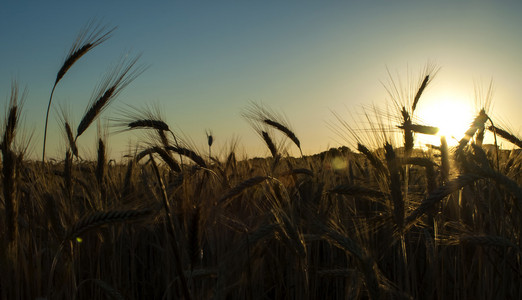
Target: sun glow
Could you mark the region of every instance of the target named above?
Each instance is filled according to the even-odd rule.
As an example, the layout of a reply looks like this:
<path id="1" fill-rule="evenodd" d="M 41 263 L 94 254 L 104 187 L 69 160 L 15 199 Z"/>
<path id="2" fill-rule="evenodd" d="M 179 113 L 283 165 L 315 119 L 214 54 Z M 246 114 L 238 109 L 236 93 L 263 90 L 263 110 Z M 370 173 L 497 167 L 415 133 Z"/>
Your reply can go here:
<path id="1" fill-rule="evenodd" d="M 456 145 L 458 141 L 462 138 L 472 122 L 473 116 L 473 110 L 471 106 L 463 101 L 457 99 L 447 98 L 432 101 L 421 108 L 420 107 L 417 115 L 424 124 L 427 125 L 438 127 L 439 129 L 436 139 L 439 140 L 441 136 L 445 136 L 449 145 Z"/>

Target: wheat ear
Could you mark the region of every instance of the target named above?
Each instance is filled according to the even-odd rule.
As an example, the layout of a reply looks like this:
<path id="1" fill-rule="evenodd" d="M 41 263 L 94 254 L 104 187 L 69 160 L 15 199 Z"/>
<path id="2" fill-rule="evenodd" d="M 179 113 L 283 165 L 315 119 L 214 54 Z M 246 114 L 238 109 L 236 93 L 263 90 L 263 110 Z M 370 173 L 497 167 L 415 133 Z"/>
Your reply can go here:
<path id="1" fill-rule="evenodd" d="M 383 176 L 387 176 L 387 172 L 385 167 L 381 160 L 372 152 L 365 146 L 359 143 L 358 144 L 358 151 L 359 151 L 369 160 L 371 165 Z"/>
<path id="2" fill-rule="evenodd" d="M 380 191 L 368 188 L 362 186 L 345 184 L 341 184 L 336 186 L 328 191 L 328 193 L 355 196 L 363 196 L 370 197 L 381 198 L 385 196 L 385 193 L 384 193 Z"/>
<path id="3" fill-rule="evenodd" d="M 181 147 L 177 147 L 167 146 L 166 150 L 175 152 L 189 158 L 201 167 L 205 168 L 207 167 L 205 162 L 203 158 L 193 151 L 189 149 Z"/>
<path id="4" fill-rule="evenodd" d="M 390 176 L 390 181 L 389 186 L 391 194 L 393 205 L 393 214 L 394 218 L 399 230 L 401 231 L 403 227 L 404 221 L 404 202 L 401 187 L 399 168 L 396 156 L 392 146 L 388 143 L 386 143 L 384 149 L 385 147 L 385 156 Z"/>
<path id="5" fill-rule="evenodd" d="M 294 142 L 294 143 L 298 148 L 302 157 L 303 154 L 301 148 L 299 139 L 297 137 L 293 131 L 292 131 L 286 126 L 281 123 L 275 121 L 270 119 L 264 119 L 263 122 L 277 129 L 285 134 L 288 138 Z"/>
<path id="6" fill-rule="evenodd" d="M 474 182 L 483 177 L 473 174 L 463 174 L 448 182 L 444 185 L 440 187 L 435 190 L 427 197 L 421 202 L 420 206 L 411 213 L 406 219 L 406 224 L 409 224 L 419 218 L 424 214 L 432 210 L 435 205 L 447 196 L 456 191 Z"/>
<path id="7" fill-rule="evenodd" d="M 138 56 L 126 62 L 122 59 L 118 65 L 104 79 L 98 87 L 83 117 L 78 126 L 75 140 L 81 135 L 100 114 L 117 95 L 140 74 L 144 71 L 144 68 L 137 68 L 132 70 L 140 56 Z"/>
<path id="8" fill-rule="evenodd" d="M 150 128 L 165 131 L 169 131 L 169 127 L 164 121 L 151 119 L 141 119 L 128 123 L 127 125 L 129 129 L 146 128 Z"/>
<path id="9" fill-rule="evenodd" d="M 489 130 L 494 133 L 506 140 L 519 147 L 520 148 L 522 148 L 522 140 L 517 137 L 513 134 L 499 127 L 492 125 L 488 127 L 488 131 Z"/>
<path id="10" fill-rule="evenodd" d="M 160 147 L 155 146 L 144 150 L 136 155 L 135 157 L 135 161 L 137 162 L 141 160 L 144 157 L 148 155 L 156 152 L 169 167 L 172 171 L 176 172 L 180 172 L 182 170 L 181 169 L 178 163 L 171 157 L 167 151 Z"/>
<path id="11" fill-rule="evenodd" d="M 19 204 L 16 195 L 16 189 L 17 159 L 16 154 L 12 151 L 11 147 L 14 140 L 20 116 L 20 110 L 18 105 L 19 99 L 18 85 L 14 80 L 11 87 L 11 93 L 8 112 L 5 121 L 3 138 L 1 143 L 2 163 L 2 175 L 3 191 L 5 210 L 5 217 L 8 241 L 13 242 L 16 238 L 18 234 L 18 208 Z"/>
<path id="12" fill-rule="evenodd" d="M 278 154 L 277 148 L 274 143 L 270 136 L 269 136 L 268 132 L 264 131 L 262 131 L 262 137 L 270 151 L 272 156 L 275 158 L 279 155 Z"/>
<path id="13" fill-rule="evenodd" d="M 74 239 L 74 238 L 79 236 L 90 230 L 94 229 L 103 225 L 121 222 L 138 220 L 150 215 L 153 211 L 149 209 L 147 210 L 120 210 L 102 211 L 93 213 L 89 215 L 83 217 L 74 224 L 68 231 L 66 235 L 66 240 Z"/>
<path id="14" fill-rule="evenodd" d="M 116 28 L 116 27 L 107 30 L 105 26 L 95 25 L 93 21 L 91 21 L 81 30 L 64 61 L 57 74 L 50 96 L 46 113 L 46 116 L 44 128 L 44 136 L 42 158 L 42 162 L 45 162 L 46 138 L 50 108 L 54 91 L 58 83 L 72 66 L 77 61 L 88 52 L 108 39 Z"/>
<path id="15" fill-rule="evenodd" d="M 221 198 L 219 201 L 220 203 L 235 196 L 240 194 L 243 191 L 249 188 L 257 185 L 261 183 L 270 178 L 271 177 L 263 176 L 257 176 L 248 179 L 235 186 L 235 187 L 231 189 L 223 196 Z"/>
<path id="16" fill-rule="evenodd" d="M 426 75 L 419 88 L 414 98 L 414 100 L 412 106 L 412 112 L 414 112 L 420 98 L 427 85 L 429 81 L 430 77 L 429 75 Z"/>
<path id="17" fill-rule="evenodd" d="M 484 127 L 484 124 L 489 118 L 484 109 L 483 108 L 475 118 L 469 128 L 465 133 L 465 135 L 459 142 L 458 149 L 457 147 L 456 153 L 459 154 L 463 150 L 465 146 L 473 136 L 478 130 Z"/>
<path id="18" fill-rule="evenodd" d="M 429 126 L 417 124 L 404 124 L 397 126 L 397 127 L 404 130 L 411 130 L 412 132 L 424 134 L 429 135 L 435 135 L 438 133 L 439 129 L 438 127 Z"/>

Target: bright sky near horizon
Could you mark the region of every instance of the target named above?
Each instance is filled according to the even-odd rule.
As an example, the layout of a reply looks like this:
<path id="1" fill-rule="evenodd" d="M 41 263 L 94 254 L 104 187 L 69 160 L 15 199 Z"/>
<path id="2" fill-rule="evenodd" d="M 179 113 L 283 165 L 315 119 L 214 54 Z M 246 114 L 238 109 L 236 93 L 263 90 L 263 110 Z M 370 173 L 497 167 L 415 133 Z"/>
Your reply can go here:
<path id="1" fill-rule="evenodd" d="M 24 1 L 4 0 L 0 5 L 0 97 L 5 103 L 9 97 L 11 81 L 15 78 L 27 91 L 23 113 L 26 131 L 34 131 L 31 147 L 33 157 L 40 159 L 46 106 L 56 74 L 80 29 L 92 18 L 117 28 L 110 39 L 90 52 L 71 68 L 55 91 L 49 131 L 48 156 L 61 159 L 66 146 L 59 129 L 57 108 L 66 104 L 74 124 L 78 124 L 88 104 L 92 91 L 108 67 L 126 53 L 141 54 L 140 63 L 150 67 L 129 85 L 101 117 L 102 121 L 112 118 L 127 104 L 139 107 L 152 103 L 160 107 L 168 124 L 204 151 L 206 142 L 205 130 L 212 129 L 218 150 L 235 136 L 249 156 L 269 154 L 263 142 L 241 115 L 251 101 L 261 102 L 275 111 L 284 113 L 301 141 L 305 154 L 312 154 L 346 143 L 329 128 L 328 123 L 337 123 L 332 111 L 347 118 L 363 105 L 393 106 L 382 84 L 388 77 L 386 68 L 405 80 L 407 68 L 416 78 L 428 60 L 435 62 L 441 69 L 419 104 L 417 113 L 425 120 L 430 119 L 428 112 L 442 102 L 460 102 L 470 106 L 474 115 L 474 85 L 486 88 L 492 78 L 494 85 L 492 115 L 518 133 L 522 125 L 519 115 L 522 110 L 519 87 L 522 82 L 522 1 L 218 1 Z M 114 158 L 120 158 L 141 136 L 135 133 L 116 133 L 109 123 L 109 144 Z M 80 138 L 80 152 L 95 154 L 96 125 Z"/>

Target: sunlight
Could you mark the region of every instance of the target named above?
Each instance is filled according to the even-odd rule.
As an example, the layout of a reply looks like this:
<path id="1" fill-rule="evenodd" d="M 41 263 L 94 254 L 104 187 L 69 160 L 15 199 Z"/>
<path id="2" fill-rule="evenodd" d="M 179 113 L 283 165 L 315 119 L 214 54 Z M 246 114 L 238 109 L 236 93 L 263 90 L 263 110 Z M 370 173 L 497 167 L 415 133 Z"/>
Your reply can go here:
<path id="1" fill-rule="evenodd" d="M 432 101 L 421 108 L 419 108 L 417 116 L 421 119 L 424 124 L 440 128 L 436 138 L 439 141 L 441 136 L 446 136 L 449 145 L 456 145 L 458 141 L 463 137 L 466 130 L 468 129 L 473 118 L 473 111 L 470 105 L 461 100 L 448 97 L 442 99 Z M 433 143 L 438 144 L 435 140 Z"/>

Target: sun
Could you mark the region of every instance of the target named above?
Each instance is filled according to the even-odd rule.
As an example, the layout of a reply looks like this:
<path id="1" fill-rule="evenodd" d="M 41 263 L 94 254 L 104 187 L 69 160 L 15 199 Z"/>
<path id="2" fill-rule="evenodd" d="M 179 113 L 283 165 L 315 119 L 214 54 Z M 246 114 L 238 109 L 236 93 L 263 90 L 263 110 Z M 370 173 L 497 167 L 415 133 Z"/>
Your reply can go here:
<path id="1" fill-rule="evenodd" d="M 445 136 L 449 145 L 456 145 L 463 136 L 473 120 L 473 110 L 471 106 L 463 100 L 449 97 L 445 97 L 441 99 L 434 99 L 426 103 L 416 111 L 417 117 L 421 120 L 423 124 L 438 127 L 439 129 L 436 139 L 439 140 L 441 136 Z"/>

